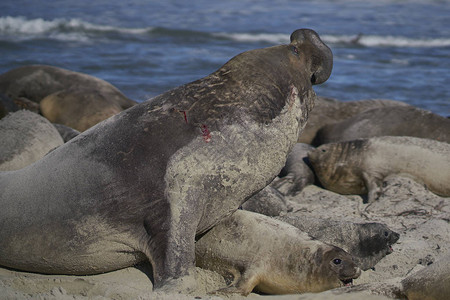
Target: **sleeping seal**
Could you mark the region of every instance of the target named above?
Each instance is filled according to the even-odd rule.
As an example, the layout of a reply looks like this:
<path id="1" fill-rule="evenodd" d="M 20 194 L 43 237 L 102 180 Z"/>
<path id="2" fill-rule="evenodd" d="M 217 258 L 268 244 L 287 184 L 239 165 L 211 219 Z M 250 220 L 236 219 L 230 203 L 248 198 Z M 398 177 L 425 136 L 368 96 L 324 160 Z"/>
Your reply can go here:
<path id="1" fill-rule="evenodd" d="M 444 117 L 422 109 L 411 106 L 394 106 L 392 107 L 385 107 L 368 110 L 338 123 L 326 125 L 318 131 L 312 143 L 318 145 L 335 142 L 354 140 L 360 138 L 369 138 L 379 136 L 409 136 L 432 139 L 444 142 L 450 143 L 450 119 Z"/>
<path id="2" fill-rule="evenodd" d="M 195 236 L 206 231 L 235 210 L 248 198 L 266 186 L 278 174 L 306 121 L 315 99 L 312 85 L 322 83 L 329 77 L 332 67 L 332 53 L 315 32 L 305 28 L 292 33 L 290 44 L 248 51 L 236 56 L 215 72 L 204 78 L 176 88 L 154 98 L 134 106 L 94 126 L 48 154 L 44 158 L 22 170 L 0 173 L 0 265 L 33 272 L 60 274 L 94 274 L 127 267 L 148 259 L 153 267 L 155 288 L 170 291 L 186 292 L 195 288 Z"/>
<path id="3" fill-rule="evenodd" d="M 368 193 L 368 201 L 372 202 L 377 199 L 381 191 L 382 182 L 388 175 L 399 174 L 406 175 L 427 186 L 430 191 L 438 195 L 446 197 L 450 196 L 450 144 L 433 140 L 412 137 L 384 136 L 322 145 L 308 154 L 315 173 L 321 184 L 327 189 L 342 194 L 363 194 Z"/>
<path id="4" fill-rule="evenodd" d="M 330 245 L 314 239 L 304 232 L 284 222 L 262 215 L 247 211 L 239 210 L 215 226 L 198 240 L 196 244 L 196 262 L 199 267 L 215 271 L 224 276 L 229 281 L 229 288 L 218 292 L 236 292 L 246 296 L 254 289 L 267 294 L 286 294 L 310 292 L 318 292 L 348 284 L 360 276 L 361 270 L 353 261 L 352 256 L 340 248 Z"/>

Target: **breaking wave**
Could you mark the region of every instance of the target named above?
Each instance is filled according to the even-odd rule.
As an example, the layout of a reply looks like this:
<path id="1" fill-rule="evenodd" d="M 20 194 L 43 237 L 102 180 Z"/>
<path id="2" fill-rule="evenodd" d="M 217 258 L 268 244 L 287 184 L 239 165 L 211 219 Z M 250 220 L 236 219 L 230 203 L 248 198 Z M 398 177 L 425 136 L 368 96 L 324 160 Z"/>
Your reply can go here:
<path id="1" fill-rule="evenodd" d="M 225 39 L 240 42 L 277 44 L 289 42 L 289 35 L 278 33 L 213 33 L 185 30 L 172 29 L 157 27 L 129 28 L 95 24 L 78 19 L 63 19 L 45 20 L 41 18 L 32 19 L 28 19 L 24 17 L 0 17 L 0 40 L 17 41 L 24 40 L 45 38 L 66 41 L 89 42 L 100 38 L 109 39 L 123 39 L 144 38 L 150 35 L 162 35 L 174 38 L 185 38 L 200 37 L 208 39 Z M 325 34 L 320 36 L 326 43 L 338 45 L 351 45 L 367 47 L 446 47 L 450 46 L 450 38 L 414 38 L 399 36 L 353 35 L 327 35 Z"/>

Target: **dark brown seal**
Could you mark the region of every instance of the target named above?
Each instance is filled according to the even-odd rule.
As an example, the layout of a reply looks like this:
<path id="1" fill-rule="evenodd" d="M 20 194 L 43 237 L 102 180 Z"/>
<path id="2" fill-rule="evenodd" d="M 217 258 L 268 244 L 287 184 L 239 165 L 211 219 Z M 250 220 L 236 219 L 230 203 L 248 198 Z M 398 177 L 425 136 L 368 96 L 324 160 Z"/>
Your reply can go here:
<path id="1" fill-rule="evenodd" d="M 310 115 L 308 122 L 304 130 L 300 136 L 298 142 L 301 143 L 311 144 L 315 137 L 318 130 L 328 124 L 332 124 L 337 123 L 354 116 L 365 111 L 376 108 L 398 106 L 408 106 L 408 104 L 398 101 L 383 99 L 372 99 L 352 101 L 340 101 L 335 99 L 323 97 L 318 97 L 315 104 L 315 108 Z"/>
<path id="2" fill-rule="evenodd" d="M 313 142 L 314 145 L 318 145 L 335 142 L 353 140 L 361 138 L 369 138 L 379 136 L 411 136 L 415 137 L 433 139 L 438 141 L 450 143 L 450 119 L 441 116 L 425 110 L 411 106 L 395 106 L 393 107 L 385 107 L 368 110 L 338 123 L 326 125 L 318 131 Z"/>
<path id="3" fill-rule="evenodd" d="M 230 292 L 248 295 L 253 289 L 268 294 L 286 294 L 310 292 L 318 292 L 349 284 L 360 275 L 361 271 L 353 261 L 352 256 L 340 248 L 322 242 L 314 239 L 304 232 L 284 222 L 262 215 L 247 211 L 239 210 L 218 224 L 199 239 L 196 244 L 197 266 L 215 271 L 222 275 L 228 280 L 229 288 L 218 291 L 223 293 Z"/>
<path id="4" fill-rule="evenodd" d="M 326 144 L 309 153 L 309 159 L 320 182 L 326 189 L 342 194 L 363 194 L 368 193 L 368 201 L 372 202 L 376 200 L 381 192 L 382 182 L 388 175 L 405 174 L 419 182 L 425 184 L 430 191 L 438 195 L 446 197 L 450 196 L 450 144 L 433 140 L 413 137 L 384 136 L 337 143 Z"/>
<path id="5" fill-rule="evenodd" d="M 294 215 L 288 215 L 276 217 L 276 219 L 286 222 L 309 234 L 310 236 L 326 243 L 340 247 L 352 255 L 358 266 L 364 271 L 374 267 L 383 257 L 393 252 L 392 245 L 397 242 L 399 238 L 399 234 L 389 229 L 385 224 L 377 223 L 355 223 L 347 221 L 337 220 L 323 219 L 306 215 L 300 215 L 298 212 Z"/>
<path id="6" fill-rule="evenodd" d="M 329 76 L 332 66 L 332 53 L 313 30 L 303 29 L 292 33 L 290 44 L 249 51 L 236 56 L 218 70 L 207 77 L 179 87 L 128 109 L 98 124 L 51 152 L 39 161 L 22 170 L 0 173 L 0 265 L 33 272 L 67 274 L 92 274 L 123 268 L 148 259 L 153 267 L 155 288 L 167 291 L 188 291 L 195 287 L 195 236 L 206 231 L 235 210 L 248 198 L 266 186 L 278 174 L 306 121 L 315 99 L 312 84 L 324 82 Z"/>

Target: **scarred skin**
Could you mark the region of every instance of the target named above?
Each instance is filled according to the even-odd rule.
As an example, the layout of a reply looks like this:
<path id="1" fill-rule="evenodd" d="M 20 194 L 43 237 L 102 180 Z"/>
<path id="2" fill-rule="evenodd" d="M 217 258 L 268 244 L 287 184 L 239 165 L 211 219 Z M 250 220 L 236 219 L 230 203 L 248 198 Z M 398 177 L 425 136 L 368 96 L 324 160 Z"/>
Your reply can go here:
<path id="1" fill-rule="evenodd" d="M 291 44 L 245 52 L 235 57 L 218 70 L 207 77 L 179 87 L 124 111 L 98 124 L 47 155 L 36 163 L 18 171 L 0 173 L 0 241 L 0 264 L 8 267 L 35 272 L 59 274 L 93 274 L 123 268 L 148 259 L 153 267 L 155 288 L 166 291 L 188 292 L 195 288 L 195 236 L 206 231 L 237 209 L 248 198 L 263 188 L 278 174 L 306 121 L 315 99 L 312 83 L 323 83 L 330 76 L 332 65 L 332 53 L 313 30 L 297 30 L 291 35 Z"/>
<path id="2" fill-rule="evenodd" d="M 311 292 L 318 292 L 344 285 L 359 277 L 361 271 L 358 266 L 354 263 L 351 255 L 340 248 L 330 245 L 314 239 L 304 232 L 284 222 L 259 214 L 242 210 L 238 210 L 229 217 L 225 219 L 201 237 L 196 244 L 197 266 L 215 271 L 221 274 L 230 282 L 229 287 L 218 291 L 220 293 L 239 293 L 246 296 L 255 289 L 266 294 L 287 294 Z"/>
<path id="3" fill-rule="evenodd" d="M 413 137 L 385 136 L 366 139 L 360 139 L 344 142 L 326 144 L 309 153 L 309 159 L 320 182 L 327 189 L 342 194 L 368 194 L 368 203 L 376 200 L 380 194 L 383 180 L 389 175 L 402 174 L 411 177 L 417 181 L 426 185 L 428 189 L 438 195 L 446 197 L 450 197 L 450 144 L 433 140 Z"/>

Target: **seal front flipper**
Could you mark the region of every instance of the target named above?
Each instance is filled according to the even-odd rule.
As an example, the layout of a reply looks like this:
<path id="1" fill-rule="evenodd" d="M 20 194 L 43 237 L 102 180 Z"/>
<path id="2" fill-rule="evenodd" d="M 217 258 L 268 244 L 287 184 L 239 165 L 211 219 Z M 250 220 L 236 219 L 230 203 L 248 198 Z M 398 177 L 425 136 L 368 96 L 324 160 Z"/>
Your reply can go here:
<path id="1" fill-rule="evenodd" d="M 238 281 L 234 285 L 214 291 L 213 294 L 240 294 L 244 296 L 248 296 L 259 283 L 260 280 L 259 280 L 257 272 L 251 271 L 246 270 L 240 277 Z"/>
<path id="2" fill-rule="evenodd" d="M 367 172 L 362 172 L 362 178 L 368 192 L 368 203 L 372 203 L 376 201 L 379 197 L 381 194 L 381 189 L 380 187 L 382 183 L 382 180 L 374 176 L 373 176 Z"/>

